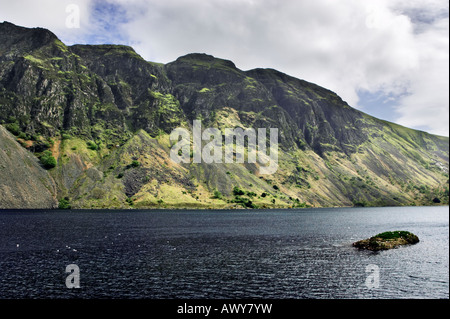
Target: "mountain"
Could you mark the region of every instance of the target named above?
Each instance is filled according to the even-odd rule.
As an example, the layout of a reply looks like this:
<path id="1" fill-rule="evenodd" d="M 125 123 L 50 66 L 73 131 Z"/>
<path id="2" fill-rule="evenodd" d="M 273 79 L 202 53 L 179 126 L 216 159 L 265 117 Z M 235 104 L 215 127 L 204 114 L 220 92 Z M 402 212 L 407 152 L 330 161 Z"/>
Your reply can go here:
<path id="1" fill-rule="evenodd" d="M 121 45 L 82 45 L 66 46 L 50 31 L 40 28 L 24 28 L 5 22 L 0 24 L 0 142 L 0 189 L 5 190 L 0 197 L 0 208 L 54 207 L 58 202 L 61 207 L 84 208 L 248 208 L 299 207 L 414 205 L 448 204 L 449 139 L 404 127 L 372 117 L 351 107 L 336 94 L 322 87 L 271 69 L 240 70 L 230 61 L 203 54 L 189 54 L 165 65 L 146 61 L 130 47 Z M 175 128 L 182 127 L 192 132 L 194 120 L 200 120 L 203 128 L 214 127 L 224 132 L 225 128 L 278 128 L 278 168 L 274 174 L 261 175 L 259 163 L 176 163 L 169 158 L 173 142 L 168 137 Z M 14 196 L 11 190 L 15 190 L 24 196 Z"/>

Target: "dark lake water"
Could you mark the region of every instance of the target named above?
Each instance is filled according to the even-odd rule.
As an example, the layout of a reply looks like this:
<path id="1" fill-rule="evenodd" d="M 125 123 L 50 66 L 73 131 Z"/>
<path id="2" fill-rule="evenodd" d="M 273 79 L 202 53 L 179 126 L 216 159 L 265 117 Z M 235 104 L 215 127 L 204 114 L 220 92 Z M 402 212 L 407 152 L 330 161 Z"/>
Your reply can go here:
<path id="1" fill-rule="evenodd" d="M 0 211 L 0 298 L 215 298 L 284 298 L 449 298 L 449 207 L 404 207 L 400 208 L 358 208 L 283 210 L 201 211 Z M 389 230 L 408 230 L 419 236 L 420 242 L 415 245 L 377 253 L 359 250 L 350 245 L 355 241 Z M 66 288 L 66 267 L 69 263 L 79 266 L 80 289 Z"/>

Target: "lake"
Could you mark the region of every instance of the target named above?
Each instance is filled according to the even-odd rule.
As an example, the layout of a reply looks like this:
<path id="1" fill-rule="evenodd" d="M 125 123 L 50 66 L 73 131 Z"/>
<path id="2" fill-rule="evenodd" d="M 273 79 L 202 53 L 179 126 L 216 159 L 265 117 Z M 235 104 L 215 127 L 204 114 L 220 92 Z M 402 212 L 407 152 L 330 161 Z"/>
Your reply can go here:
<path id="1" fill-rule="evenodd" d="M 220 299 L 262 298 L 281 299 L 356 299 L 449 298 L 449 207 L 389 207 L 385 208 L 343 208 L 268 210 L 128 210 L 124 211 L 104 210 L 47 210 L 0 210 L 0 298 L 81 298 Z M 421 239 L 418 244 L 380 252 L 362 251 L 351 246 L 353 242 L 388 230 L 405 230 L 415 233 Z M 79 278 L 79 288 L 68 288 L 65 281 L 79 270 L 79 277 L 68 281 L 75 284 Z M 74 273 L 66 272 L 67 265 L 75 265 L 79 268 Z"/>

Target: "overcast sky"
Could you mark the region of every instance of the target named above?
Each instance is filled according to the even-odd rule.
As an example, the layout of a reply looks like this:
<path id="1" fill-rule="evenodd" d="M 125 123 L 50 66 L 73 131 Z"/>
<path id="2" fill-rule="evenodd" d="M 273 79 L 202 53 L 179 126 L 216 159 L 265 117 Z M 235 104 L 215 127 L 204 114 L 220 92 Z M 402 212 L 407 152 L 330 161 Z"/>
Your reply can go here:
<path id="1" fill-rule="evenodd" d="M 0 0 L 0 21 L 7 21 L 24 26 L 49 28 L 66 44 L 85 43 L 114 43 L 131 45 L 145 60 L 166 63 L 191 52 L 200 52 L 231 60 L 243 71 L 258 67 L 273 68 L 293 76 L 318 84 L 335 92 L 353 107 L 380 118 L 439 135 L 449 136 L 449 0 L 184 0 Z M 73 5 L 79 10 L 79 29 L 76 23 L 77 14 Z"/>

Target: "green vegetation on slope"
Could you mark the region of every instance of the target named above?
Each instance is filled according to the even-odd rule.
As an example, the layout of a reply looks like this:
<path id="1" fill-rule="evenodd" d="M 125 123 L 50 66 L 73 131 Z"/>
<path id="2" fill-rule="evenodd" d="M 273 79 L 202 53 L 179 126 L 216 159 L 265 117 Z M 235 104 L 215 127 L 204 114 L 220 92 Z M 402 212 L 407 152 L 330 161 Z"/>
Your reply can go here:
<path id="1" fill-rule="evenodd" d="M 57 199 L 61 207 L 88 208 L 279 208 L 306 207 L 426 205 L 449 205 L 448 138 L 435 136 L 374 118 L 351 108 L 333 92 L 274 70 L 258 69 L 242 72 L 232 62 L 203 54 L 190 54 L 165 65 L 145 61 L 131 47 L 110 45 L 84 45 L 66 46 L 47 30 L 35 30 L 0 24 L 0 124 L 13 134 L 16 141 L 39 159 L 55 183 Z M 260 175 L 260 163 L 198 163 L 176 164 L 170 158 L 170 132 L 177 127 L 187 128 L 191 134 L 193 119 L 201 119 L 203 128 L 216 127 L 224 134 L 225 128 L 279 128 L 279 168 L 273 175 Z M 2 178 L 0 186 L 10 187 L 10 179 Z M 11 45 L 10 33 L 22 40 Z"/>

